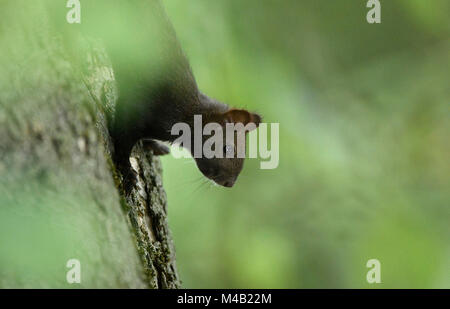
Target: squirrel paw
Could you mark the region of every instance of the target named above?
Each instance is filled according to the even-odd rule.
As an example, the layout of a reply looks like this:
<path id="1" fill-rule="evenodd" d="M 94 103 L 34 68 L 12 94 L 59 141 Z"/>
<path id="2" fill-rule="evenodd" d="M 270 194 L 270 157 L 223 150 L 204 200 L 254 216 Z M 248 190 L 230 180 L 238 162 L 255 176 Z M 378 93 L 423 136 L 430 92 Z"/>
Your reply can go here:
<path id="1" fill-rule="evenodd" d="M 129 161 L 122 160 L 124 161 L 116 163 L 116 169 L 122 177 L 122 188 L 124 192 L 124 193 L 129 194 L 134 187 L 135 187 L 137 180 L 137 176 L 138 176 L 136 172 L 132 167 Z"/>
<path id="2" fill-rule="evenodd" d="M 154 155 L 159 156 L 166 155 L 170 153 L 170 148 L 167 146 L 161 143 L 154 140 L 144 140 L 143 143 L 144 148 L 145 148 L 152 151 Z"/>
<path id="3" fill-rule="evenodd" d="M 122 186 L 124 190 L 127 194 L 131 192 L 132 189 L 136 186 L 137 178 L 137 174 L 134 170 L 130 168 L 125 174 L 123 174 Z"/>

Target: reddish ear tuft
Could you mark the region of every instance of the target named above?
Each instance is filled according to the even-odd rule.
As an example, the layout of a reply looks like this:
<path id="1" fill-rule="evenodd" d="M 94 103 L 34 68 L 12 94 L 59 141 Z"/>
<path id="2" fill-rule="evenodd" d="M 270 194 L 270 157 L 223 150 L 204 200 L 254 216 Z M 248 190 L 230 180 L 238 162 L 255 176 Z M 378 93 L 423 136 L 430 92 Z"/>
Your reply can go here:
<path id="1" fill-rule="evenodd" d="M 249 123 L 253 123 L 258 127 L 261 121 L 261 116 L 257 114 L 251 113 L 245 110 L 236 109 L 232 109 L 230 110 L 224 114 L 224 118 L 227 122 L 232 123 L 241 123 L 245 125 Z"/>

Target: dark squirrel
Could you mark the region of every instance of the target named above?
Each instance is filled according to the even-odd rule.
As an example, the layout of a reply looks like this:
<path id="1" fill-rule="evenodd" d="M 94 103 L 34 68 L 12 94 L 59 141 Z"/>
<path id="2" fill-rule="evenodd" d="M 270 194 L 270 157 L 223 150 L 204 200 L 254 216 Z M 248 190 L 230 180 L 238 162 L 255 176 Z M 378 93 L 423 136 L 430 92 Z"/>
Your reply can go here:
<path id="1" fill-rule="evenodd" d="M 159 0 L 131 0 L 132 5 L 113 0 L 115 6 L 123 5 L 124 14 L 108 16 L 107 9 L 102 15 L 109 21 L 106 26 L 100 22 L 96 29 L 102 37 L 111 59 L 116 80 L 118 85 L 119 95 L 113 122 L 110 125 L 110 132 L 114 146 L 113 160 L 127 183 L 133 183 L 135 177 L 129 159 L 132 148 L 140 140 L 144 140 L 144 145 L 153 150 L 154 155 L 163 155 L 169 153 L 169 148 L 157 141 L 172 142 L 178 137 L 170 134 L 173 125 L 180 122 L 187 123 L 193 129 L 194 115 L 202 115 L 204 125 L 211 122 L 219 123 L 224 129 L 226 123 L 254 123 L 257 127 L 262 119 L 259 115 L 240 109 L 232 109 L 227 105 L 208 97 L 199 90 L 189 63 L 181 48 L 173 28 Z M 197 166 L 204 175 L 218 184 L 227 187 L 232 187 L 242 169 L 244 160 L 235 156 L 231 158 L 195 158 Z M 111 27 L 116 28 L 122 37 L 118 40 L 117 35 Z M 115 18 L 113 27 L 110 18 Z"/>

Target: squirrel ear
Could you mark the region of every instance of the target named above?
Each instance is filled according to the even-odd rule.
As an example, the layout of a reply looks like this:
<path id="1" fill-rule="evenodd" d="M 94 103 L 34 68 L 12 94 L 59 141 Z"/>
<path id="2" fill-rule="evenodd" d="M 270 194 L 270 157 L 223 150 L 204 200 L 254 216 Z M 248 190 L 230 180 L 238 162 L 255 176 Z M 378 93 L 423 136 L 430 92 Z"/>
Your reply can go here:
<path id="1" fill-rule="evenodd" d="M 261 121 L 261 116 L 255 113 L 251 113 L 245 110 L 236 109 L 232 109 L 230 110 L 224 114 L 224 118 L 225 122 L 234 123 L 241 123 L 245 125 L 249 123 L 253 123 L 258 127 Z"/>

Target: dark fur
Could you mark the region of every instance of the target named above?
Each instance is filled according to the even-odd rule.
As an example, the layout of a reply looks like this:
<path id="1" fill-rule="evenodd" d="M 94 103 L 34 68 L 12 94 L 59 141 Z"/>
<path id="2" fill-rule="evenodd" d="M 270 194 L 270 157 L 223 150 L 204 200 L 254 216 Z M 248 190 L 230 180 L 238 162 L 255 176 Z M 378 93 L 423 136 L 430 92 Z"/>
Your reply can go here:
<path id="1" fill-rule="evenodd" d="M 217 121 L 225 125 L 222 120 L 230 109 L 227 105 L 210 98 L 199 91 L 189 63 L 182 50 L 176 37 L 175 32 L 158 0 L 147 1 L 148 7 L 137 8 L 142 19 L 142 28 L 135 31 L 148 31 L 148 38 L 144 41 L 133 38 L 134 33 L 130 33 L 124 40 L 124 46 L 117 46 L 117 42 L 106 40 L 106 45 L 112 61 L 116 79 L 119 89 L 119 94 L 114 121 L 110 126 L 110 131 L 114 146 L 114 161 L 122 174 L 130 183 L 134 182 L 134 173 L 131 168 L 129 158 L 133 146 L 141 139 L 151 139 L 147 144 L 157 154 L 166 154 L 168 150 L 154 140 L 173 142 L 177 137 L 170 134 L 171 129 L 174 124 L 180 122 L 188 123 L 193 128 L 194 115 L 203 115 L 203 119 L 207 121 Z M 229 159 L 195 159 L 201 172 L 207 177 L 224 186 L 232 186 L 241 170 L 244 159 L 233 158 Z M 260 120 L 260 117 L 241 110 L 250 119 Z M 145 48 L 151 48 L 152 53 L 146 59 Z M 143 59 L 142 63 L 134 64 L 133 59 Z M 132 0 L 137 3 L 145 2 Z"/>

